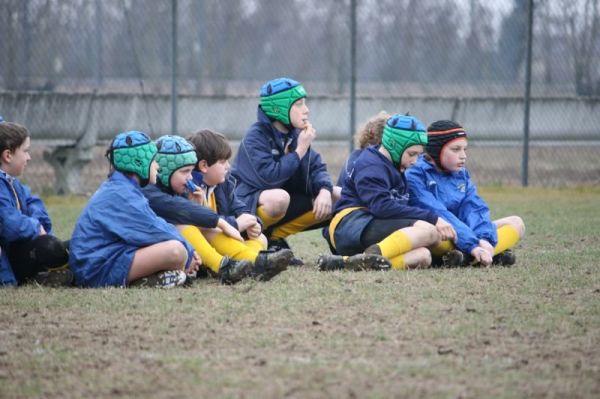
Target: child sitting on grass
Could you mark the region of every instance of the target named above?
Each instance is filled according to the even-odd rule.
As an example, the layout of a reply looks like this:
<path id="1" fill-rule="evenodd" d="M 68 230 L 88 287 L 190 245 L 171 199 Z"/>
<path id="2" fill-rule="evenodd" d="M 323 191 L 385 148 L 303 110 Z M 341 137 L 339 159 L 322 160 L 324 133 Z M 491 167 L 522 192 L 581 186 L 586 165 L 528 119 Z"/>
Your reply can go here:
<path id="1" fill-rule="evenodd" d="M 76 223 L 70 245 L 69 265 L 74 274 L 77 285 L 84 287 L 126 286 L 130 285 L 163 287 L 168 288 L 183 285 L 186 280 L 186 269 L 189 274 L 196 272 L 200 264 L 199 257 L 174 226 L 168 223 L 153 212 L 142 192 L 140 187 L 155 183 L 158 166 L 155 160 L 157 148 L 145 133 L 135 131 L 117 134 L 107 151 L 107 156 L 111 165 L 111 174 L 91 198 Z"/>
<path id="2" fill-rule="evenodd" d="M 292 252 L 269 255 L 259 252 L 263 244 L 258 242 L 259 250 L 246 246 L 234 220 L 226 220 L 227 215 L 218 215 L 216 207 L 206 207 L 194 201 L 205 203 L 204 191 L 198 190 L 192 182 L 192 172 L 197 165 L 197 151 L 191 143 L 179 136 L 167 135 L 156 140 L 158 149 L 157 160 L 159 164 L 158 180 L 156 185 L 147 185 L 143 190 L 153 210 L 168 222 L 176 225 L 186 239 L 202 257 L 204 266 L 220 277 L 221 281 L 226 284 L 233 284 L 248 276 L 264 281 L 269 280 L 285 269 Z M 210 190 L 214 197 L 214 191 L 231 199 L 233 193 L 216 184 Z M 212 182 L 213 173 L 207 178 L 207 182 Z M 214 199 L 207 202 L 214 204 Z"/>
<path id="3" fill-rule="evenodd" d="M 306 91 L 299 82 L 286 78 L 278 78 L 270 81 L 261 86 L 257 120 L 246 132 L 242 140 L 233 165 L 232 174 L 237 179 L 236 193 L 241 200 L 249 206 L 249 210 L 260 218 L 264 224 L 270 247 L 289 248 L 285 238 L 296 233 L 320 227 L 330 219 L 333 205 L 339 197 L 340 188 L 334 186 L 319 153 L 314 150 L 311 145 L 316 136 L 316 132 L 309 120 L 309 110 L 306 104 Z M 302 264 L 300 259 L 294 259 L 294 264 Z"/>
<path id="4" fill-rule="evenodd" d="M 30 134 L 26 128 L 16 123 L 6 122 L 0 116 L 0 286 L 22 284 L 30 280 L 49 285 L 70 285 L 73 275 L 65 268 L 68 260 L 67 244 L 52 235 L 52 222 L 41 199 L 31 194 L 30 189 L 19 181 L 18 177 L 22 175 L 29 160 Z"/>
<path id="5" fill-rule="evenodd" d="M 524 221 L 518 216 L 511 216 L 492 221 L 489 208 L 485 201 L 478 195 L 476 186 L 471 179 L 468 171 L 465 166 L 467 157 L 467 135 L 463 127 L 454 121 L 441 120 L 431 124 L 428 128 L 428 141 L 425 154 L 420 158 L 416 165 L 407 172 L 411 204 L 435 212 L 451 223 L 457 233 L 456 242 L 446 241 L 433 252 L 434 258 L 440 258 L 443 253 L 455 247 L 462 252 L 467 263 L 472 262 L 486 266 L 491 264 L 510 265 L 515 264 L 515 256 L 511 249 L 523 237 L 525 230 Z"/>
<path id="6" fill-rule="evenodd" d="M 369 146 L 360 153 L 354 163 L 353 170 L 343 184 L 341 198 L 336 205 L 335 214 L 329 226 L 327 235 L 331 247 L 342 256 L 334 255 L 324 255 L 319 258 L 318 265 L 321 270 L 349 269 L 350 270 L 429 267 L 431 260 L 431 255 L 428 247 L 438 244 L 441 239 L 455 239 L 455 233 L 452 227 L 434 212 L 408 205 L 408 191 L 404 172 L 415 163 L 427 140 L 425 129 L 419 120 L 411 116 L 395 115 L 388 119 L 383 128 L 381 145 Z"/>

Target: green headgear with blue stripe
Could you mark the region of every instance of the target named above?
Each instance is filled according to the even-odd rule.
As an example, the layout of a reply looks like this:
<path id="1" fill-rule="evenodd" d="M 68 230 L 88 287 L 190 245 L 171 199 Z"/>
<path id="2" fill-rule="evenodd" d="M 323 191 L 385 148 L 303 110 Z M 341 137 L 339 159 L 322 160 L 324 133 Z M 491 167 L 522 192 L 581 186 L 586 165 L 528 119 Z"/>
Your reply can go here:
<path id="1" fill-rule="evenodd" d="M 426 145 L 428 141 L 425 127 L 418 119 L 412 116 L 397 114 L 390 117 L 387 121 L 383 131 L 382 140 L 382 145 L 390 154 L 394 165 L 397 169 L 400 165 L 402 155 L 407 148 L 414 145 Z"/>
<path id="2" fill-rule="evenodd" d="M 157 152 L 156 144 L 144 133 L 139 131 L 128 131 L 117 135 L 112 141 L 109 152 L 109 160 L 115 169 L 122 172 L 134 173 L 140 177 L 140 185 L 145 186 L 149 180 L 151 164 Z"/>
<path id="3" fill-rule="evenodd" d="M 306 92 L 303 86 L 297 81 L 287 78 L 277 78 L 266 83 L 261 87 L 260 94 L 260 105 L 265 114 L 271 118 L 279 121 L 287 126 L 291 126 L 289 115 L 292 104 L 302 98 L 306 97 Z"/>
<path id="4" fill-rule="evenodd" d="M 195 166 L 197 159 L 195 148 L 193 145 L 180 136 L 170 135 L 165 135 L 156 140 L 156 144 L 158 149 L 158 153 L 156 159 L 159 165 L 158 177 L 162 185 L 166 187 L 170 187 L 170 179 L 172 175 L 176 170 L 186 166 Z"/>

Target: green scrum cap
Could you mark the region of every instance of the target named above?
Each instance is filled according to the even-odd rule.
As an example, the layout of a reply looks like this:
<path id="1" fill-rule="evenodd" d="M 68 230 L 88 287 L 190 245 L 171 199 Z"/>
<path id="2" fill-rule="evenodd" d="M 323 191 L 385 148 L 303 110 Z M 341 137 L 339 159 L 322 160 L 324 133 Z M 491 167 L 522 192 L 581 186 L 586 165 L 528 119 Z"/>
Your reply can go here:
<path id="1" fill-rule="evenodd" d="M 390 153 L 393 163 L 396 168 L 400 165 L 402 155 L 407 148 L 414 145 L 426 145 L 428 141 L 425 127 L 418 119 L 412 116 L 397 114 L 390 117 L 387 121 L 383 131 L 382 144 L 386 150 Z"/>
<path id="2" fill-rule="evenodd" d="M 197 158 L 194 146 L 183 138 L 179 136 L 171 135 L 165 135 L 156 140 L 158 151 L 156 158 L 159 165 L 158 175 L 160 183 L 166 187 L 170 187 L 170 179 L 172 175 L 176 170 L 186 166 L 196 166 Z"/>
<path id="3" fill-rule="evenodd" d="M 261 87 L 260 94 L 260 105 L 265 114 L 271 118 L 279 121 L 287 126 L 291 125 L 289 115 L 292 104 L 302 98 L 306 97 L 306 92 L 303 86 L 297 81 L 287 78 L 279 78 L 267 82 Z"/>
<path id="4" fill-rule="evenodd" d="M 122 172 L 134 173 L 140 177 L 140 185 L 145 186 L 149 180 L 151 164 L 157 152 L 157 147 L 145 133 L 138 131 L 128 131 L 117 135 L 112 141 L 109 152 L 109 160 L 115 169 Z"/>

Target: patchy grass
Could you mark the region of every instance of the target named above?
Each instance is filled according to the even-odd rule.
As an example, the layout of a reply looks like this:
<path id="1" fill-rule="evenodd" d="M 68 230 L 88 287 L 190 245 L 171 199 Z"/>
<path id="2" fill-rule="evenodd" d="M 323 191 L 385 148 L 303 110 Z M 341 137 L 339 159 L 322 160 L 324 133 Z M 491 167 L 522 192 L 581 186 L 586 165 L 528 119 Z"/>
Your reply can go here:
<path id="1" fill-rule="evenodd" d="M 50 289 L 37 286 L 0 290 L 0 397 L 250 397 L 465 397 L 555 397 L 588 398 L 600 396 L 600 274 L 597 267 L 600 254 L 600 189 L 592 188 L 563 190 L 496 188 L 481 191 L 497 217 L 518 213 L 527 221 L 527 236 L 517 249 L 518 266 L 510 268 L 431 270 L 405 272 L 319 273 L 313 269 L 318 254 L 328 250 L 318 231 L 306 233 L 289 239 L 296 252 L 308 261 L 306 266 L 285 272 L 269 283 L 244 282 L 228 288 L 210 280 L 199 281 L 191 288 L 166 291 L 151 289 Z M 84 198 L 51 198 L 47 200 L 59 236 L 67 239 Z"/>

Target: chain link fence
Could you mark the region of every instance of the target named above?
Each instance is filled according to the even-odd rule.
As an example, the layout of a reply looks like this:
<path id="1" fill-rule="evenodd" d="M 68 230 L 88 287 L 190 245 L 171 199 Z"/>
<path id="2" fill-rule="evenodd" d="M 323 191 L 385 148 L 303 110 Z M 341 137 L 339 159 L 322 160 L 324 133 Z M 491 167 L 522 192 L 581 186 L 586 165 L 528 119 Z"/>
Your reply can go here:
<path id="1" fill-rule="evenodd" d="M 379 111 L 412 113 L 428 124 L 438 119 L 454 119 L 465 126 L 470 136 L 469 167 L 477 182 L 488 184 L 521 184 L 523 169 L 523 133 L 529 0 L 288 0 L 0 0 L 0 116 L 29 126 L 33 139 L 32 159 L 23 179 L 37 192 L 56 190 L 56 147 L 68 147 L 88 152 L 84 162 L 74 164 L 82 173 L 75 192 L 93 192 L 105 176 L 109 166 L 102 157 L 102 146 L 117 132 L 132 129 L 147 131 L 154 137 L 174 131 L 183 135 L 203 127 L 217 128 L 236 143 L 254 119 L 260 84 L 282 75 L 301 81 L 308 91 L 311 117 L 319 135 L 315 144 L 335 176 L 348 153 L 353 129 L 351 118 L 351 88 L 355 77 L 355 127 Z M 530 142 L 528 156 L 528 184 L 543 187 L 600 183 L 600 163 L 597 159 L 600 141 L 600 0 L 535 0 L 532 31 Z M 175 119 L 172 115 L 172 91 L 178 92 Z M 355 70 L 350 55 L 356 54 Z"/>

